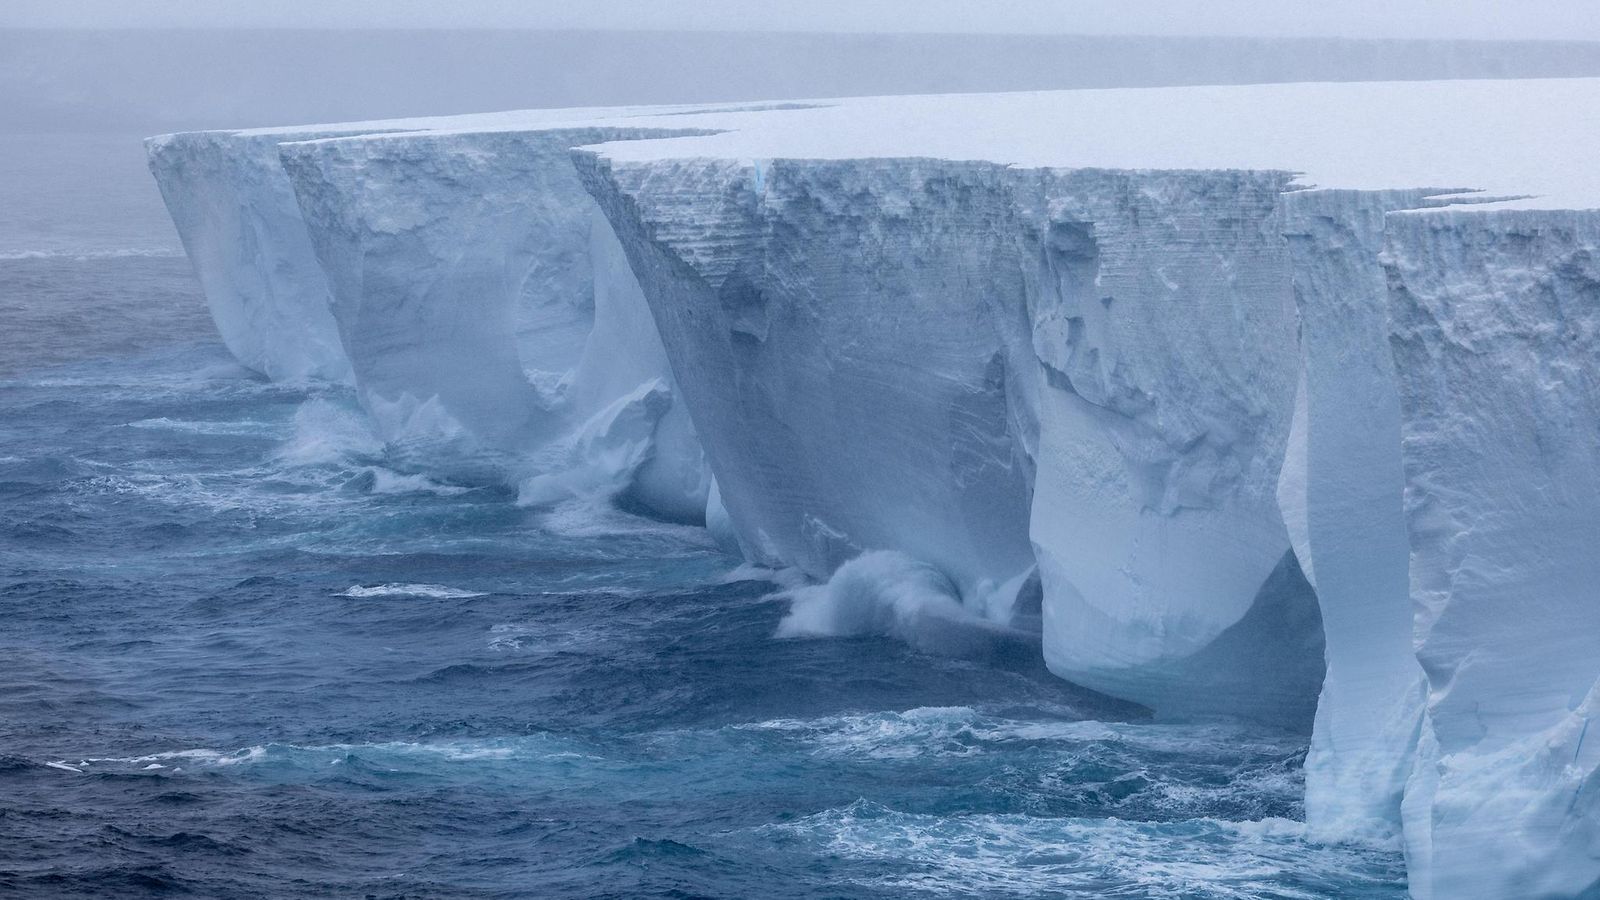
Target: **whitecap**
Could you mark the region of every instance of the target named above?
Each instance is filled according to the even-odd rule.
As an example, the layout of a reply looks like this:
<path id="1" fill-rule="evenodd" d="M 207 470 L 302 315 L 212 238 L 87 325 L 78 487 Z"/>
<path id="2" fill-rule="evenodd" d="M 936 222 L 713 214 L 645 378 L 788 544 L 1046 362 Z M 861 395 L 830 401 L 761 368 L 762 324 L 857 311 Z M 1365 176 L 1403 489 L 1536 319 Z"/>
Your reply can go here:
<path id="1" fill-rule="evenodd" d="M 372 479 L 367 492 L 376 495 L 387 495 L 417 493 L 428 493 L 440 496 L 454 496 L 469 492 L 471 488 L 440 483 L 424 475 L 399 473 L 389 469 L 374 466 L 363 469 Z"/>
<path id="2" fill-rule="evenodd" d="M 147 430 L 162 430 L 195 434 L 229 436 L 264 436 L 273 434 L 281 428 L 277 424 L 250 420 L 234 421 L 197 421 L 173 419 L 165 417 L 159 417 L 126 423 L 125 427 L 136 428 Z"/>
<path id="3" fill-rule="evenodd" d="M 71 768 L 76 767 L 75 771 L 109 767 L 120 768 L 139 766 L 145 769 L 179 761 L 202 766 L 229 766 L 259 761 L 267 754 L 266 746 L 257 745 L 230 752 L 206 748 L 183 749 L 129 757 L 89 757 L 69 765 L 65 760 L 46 764 L 61 768 Z"/>
<path id="4" fill-rule="evenodd" d="M 290 465 L 312 466 L 344 463 L 356 456 L 377 457 L 384 448 L 368 421 L 357 409 L 319 397 L 308 400 L 297 409 L 293 419 L 293 434 L 277 452 L 278 459 Z"/>
<path id="5" fill-rule="evenodd" d="M 596 634 L 595 629 L 562 627 L 529 623 L 501 623 L 491 627 L 488 639 L 488 649 L 499 652 L 553 653 L 558 652 L 574 652 L 604 644 L 607 639 L 604 635 Z"/>
<path id="6" fill-rule="evenodd" d="M 902 553 L 891 551 L 868 551 L 841 565 L 825 583 L 796 587 L 781 593 L 791 601 L 790 612 L 780 621 L 776 638 L 878 635 L 895 638 L 927 652 L 959 656 L 981 654 L 1005 642 L 1031 640 L 1028 635 L 992 621 L 964 606 L 956 585 L 940 569 Z"/>
<path id="7" fill-rule="evenodd" d="M 309 769 L 342 764 L 352 757 L 358 757 L 383 767 L 428 763 L 563 762 L 604 759 L 582 751 L 587 750 L 555 735 L 539 735 L 425 743 L 402 741 L 313 745 L 277 744 L 256 745 L 232 751 L 203 748 L 182 749 L 126 757 L 91 757 L 72 762 L 61 760 L 45 763 L 49 767 L 84 774 L 100 771 L 126 772 L 162 770 L 169 774 L 183 773 L 185 764 L 191 771 L 257 765 Z"/>
<path id="8" fill-rule="evenodd" d="M 479 592 L 432 584 L 386 583 L 372 586 L 353 585 L 345 591 L 335 594 L 334 596 L 356 599 L 412 597 L 430 599 L 467 599 L 487 596 L 487 592 Z"/>
<path id="9" fill-rule="evenodd" d="M 586 497 L 561 502 L 543 510 L 537 518 L 541 528 L 551 535 L 569 538 L 618 537 L 658 537 L 699 548 L 712 549 L 716 546 L 703 527 L 670 523 L 633 514 L 617 508 L 608 497 Z"/>
<path id="10" fill-rule="evenodd" d="M 1398 855 L 1351 847 L 1314 845 L 1305 840 L 1303 823 L 1277 818 L 1240 822 L 1201 818 L 1169 822 L 1142 822 L 1111 818 L 1050 818 L 1013 814 L 928 815 L 906 813 L 860 799 L 847 807 L 827 810 L 792 822 L 764 826 L 756 831 L 761 839 L 779 835 L 842 858 L 883 863 L 887 873 L 860 882 L 894 890 L 1005 896 L 1100 896 L 1197 897 L 1233 900 L 1263 897 L 1323 897 L 1342 890 L 1357 891 L 1403 887 L 1403 866 Z"/>
<path id="11" fill-rule="evenodd" d="M 170 248 L 79 248 L 77 249 L 39 249 L 0 251 L 0 261 L 9 261 L 39 259 L 68 259 L 76 261 L 84 261 L 94 259 L 143 258 L 180 258 L 184 256 L 182 249 Z"/>
<path id="12" fill-rule="evenodd" d="M 1229 805 L 1247 795 L 1261 800 L 1256 809 L 1296 809 L 1303 792 L 1303 774 L 1295 762 L 1305 745 L 1303 736 L 1229 726 L 1022 719 L 991 715 L 965 705 L 837 715 L 806 719 L 781 718 L 730 726 L 731 731 L 766 733 L 800 745 L 815 757 L 826 759 L 886 761 L 974 758 L 992 754 L 1001 759 L 1023 746 L 1052 760 L 1049 780 L 1065 779 L 1060 788 L 1076 792 L 1093 786 L 1080 780 L 1085 771 L 1111 770 L 1120 774 L 1143 774 L 1149 782 L 1129 803 L 1177 816 Z M 1154 762 L 1174 754 L 1195 761 L 1193 773 L 1174 772 Z"/>
<path id="13" fill-rule="evenodd" d="M 811 581 L 800 569 L 792 567 L 772 568 L 745 561 L 720 577 L 719 582 L 725 584 L 754 581 L 768 581 L 783 590 L 790 591 L 810 585 Z"/>

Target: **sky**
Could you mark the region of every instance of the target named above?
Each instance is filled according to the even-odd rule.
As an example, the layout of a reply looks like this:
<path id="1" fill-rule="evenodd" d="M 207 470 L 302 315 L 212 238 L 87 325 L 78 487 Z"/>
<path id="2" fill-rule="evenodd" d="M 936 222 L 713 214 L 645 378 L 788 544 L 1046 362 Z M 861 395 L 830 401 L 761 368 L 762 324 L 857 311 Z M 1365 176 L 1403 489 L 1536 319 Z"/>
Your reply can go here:
<path id="1" fill-rule="evenodd" d="M 919 32 L 1042 34 L 1129 34 L 1600 40 L 1600 4 L 1595 0 L 787 0 L 416 0 L 139 0 L 5 0 L 0 5 L 0 27 L 149 28 L 153 27 L 472 28 L 622 29 L 724 31 Z"/>

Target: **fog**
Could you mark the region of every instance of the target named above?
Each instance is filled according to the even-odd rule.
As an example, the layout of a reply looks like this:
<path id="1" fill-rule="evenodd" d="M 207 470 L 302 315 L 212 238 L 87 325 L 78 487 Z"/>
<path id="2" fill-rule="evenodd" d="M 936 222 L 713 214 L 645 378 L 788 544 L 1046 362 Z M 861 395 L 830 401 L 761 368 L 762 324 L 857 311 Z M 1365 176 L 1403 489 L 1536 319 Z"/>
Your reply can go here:
<path id="1" fill-rule="evenodd" d="M 1318 39 L 892 34 L 464 30 L 102 29 L 0 29 L 0 253 L 177 248 L 176 239 L 143 163 L 142 136 L 182 130 L 263 126 L 540 107 L 815 98 L 855 95 L 1277 81 L 1600 75 L 1600 44 Z M 15 17 L 18 6 L 5 6 L 0 21 Z"/>
<path id="2" fill-rule="evenodd" d="M 804 98 L 853 95 L 1210 83 L 1600 74 L 1600 44 L 1237 38 L 956 35 L 432 30 L 12 30 L 0 30 L 0 131 L 14 133 L 77 131 L 148 133 L 201 128 L 240 127 L 533 107 Z"/>
<path id="3" fill-rule="evenodd" d="M 489 28 L 906 33 L 1213 35 L 1468 39 L 1600 39 L 1600 23 L 1591 0 L 1341 0 L 1053 0 L 806 0 L 800 3 L 755 3 L 748 0 L 609 0 L 603 3 L 560 0 L 281 0 L 269 4 L 253 0 L 8 0 L 0 9 L 0 27 L 134 27 Z"/>

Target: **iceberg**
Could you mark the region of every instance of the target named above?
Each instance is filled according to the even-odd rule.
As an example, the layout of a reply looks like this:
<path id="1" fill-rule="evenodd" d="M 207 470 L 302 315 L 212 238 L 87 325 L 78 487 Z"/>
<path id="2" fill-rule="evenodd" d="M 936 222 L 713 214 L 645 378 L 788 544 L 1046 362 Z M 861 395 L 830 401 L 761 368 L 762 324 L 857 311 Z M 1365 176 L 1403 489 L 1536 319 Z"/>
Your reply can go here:
<path id="1" fill-rule="evenodd" d="M 277 160 L 280 141 L 338 133 L 337 129 L 270 133 L 197 132 L 154 137 L 146 142 L 150 166 L 197 276 L 222 340 L 240 364 L 276 380 L 347 380 L 349 369 L 331 313 L 325 276 L 317 264 L 289 182 Z"/>
<path id="2" fill-rule="evenodd" d="M 1111 172 L 1092 170 L 1048 170 L 1042 277 L 1033 315 L 1033 348 L 1046 383 L 1040 402 L 1042 424 L 1031 528 L 1044 586 L 1045 660 L 1061 676 L 1172 714 L 1227 712 L 1291 723 L 1308 719 L 1322 670 L 1314 599 L 1290 564 L 1266 586 L 1291 549 L 1274 493 L 1293 406 L 1298 349 L 1277 203 L 1292 178 L 1277 171 Z M 1285 651 L 1273 659 L 1252 656 L 1267 647 Z M 1269 681 L 1245 673 L 1265 669 L 1278 673 Z"/>
<path id="3" fill-rule="evenodd" d="M 220 328 L 246 331 L 315 308 L 390 449 L 423 469 L 514 484 L 528 504 L 603 495 L 664 518 L 699 522 L 753 564 L 804 573 L 782 635 L 881 633 L 941 652 L 1032 641 L 1053 673 L 1172 717 L 1243 716 L 1312 731 L 1306 770 L 1308 832 L 1319 839 L 1401 841 L 1415 897 L 1582 896 L 1600 888 L 1600 748 L 1586 738 L 1600 677 L 1591 544 L 1600 527 L 1595 241 L 1600 192 L 1577 111 L 1600 103 L 1600 80 L 1558 80 L 1270 85 L 847 99 L 775 106 L 567 111 L 283 130 L 241 183 L 283 215 L 253 217 L 320 290 L 213 298 Z M 172 205 L 200 271 L 210 229 L 225 234 L 239 216 Z M 256 251 L 234 241 L 216 271 L 271 281 Z M 252 339 L 288 360 L 313 338 L 293 330 Z M 169 198 L 200 194 L 181 167 L 155 166 Z"/>
<path id="4" fill-rule="evenodd" d="M 614 221 L 655 317 L 712 466 L 729 520 L 757 563 L 798 568 L 819 580 L 866 550 L 895 550 L 938 567 L 970 607 L 1008 622 L 1012 598 L 995 593 L 1026 575 L 1033 565 L 1027 533 L 1027 466 L 1007 385 L 1016 379 L 985 305 L 1021 301 L 1023 280 L 1006 253 L 1015 233 L 990 215 L 1015 215 L 1004 201 L 1003 172 L 984 166 L 965 174 L 999 192 L 988 211 L 975 211 L 964 192 L 938 189 L 954 182 L 948 167 L 831 163 L 759 164 L 672 162 L 669 177 L 653 166 L 587 173 Z M 902 214 L 862 231 L 841 223 L 869 223 L 890 203 Z M 625 195 L 601 189 L 616 183 Z"/>
<path id="5" fill-rule="evenodd" d="M 577 144 L 674 133 L 612 129 L 540 129 L 536 125 L 518 130 L 435 131 L 368 135 L 359 140 L 286 141 L 279 151 L 318 261 L 328 276 L 332 314 L 362 401 L 385 442 L 403 464 L 461 479 L 516 484 L 526 502 L 545 504 L 583 496 L 621 494 L 661 517 L 703 523 L 709 479 L 688 413 L 674 399 L 672 375 L 641 294 L 594 202 L 579 184 L 567 150 Z"/>

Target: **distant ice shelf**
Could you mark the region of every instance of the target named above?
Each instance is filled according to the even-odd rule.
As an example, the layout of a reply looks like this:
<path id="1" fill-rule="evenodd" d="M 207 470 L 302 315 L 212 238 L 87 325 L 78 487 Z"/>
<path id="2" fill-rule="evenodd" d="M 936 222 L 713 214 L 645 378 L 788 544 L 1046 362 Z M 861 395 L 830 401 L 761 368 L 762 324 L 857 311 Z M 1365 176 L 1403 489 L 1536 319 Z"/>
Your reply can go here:
<path id="1" fill-rule="evenodd" d="M 752 562 L 805 574 L 787 634 L 882 630 L 937 649 L 1034 636 L 1052 672 L 1172 717 L 1235 715 L 1311 729 L 1306 815 L 1314 837 L 1403 842 L 1415 897 L 1583 896 L 1600 888 L 1600 742 L 1586 734 L 1600 694 L 1600 555 L 1600 173 L 1592 164 L 1600 80 L 1573 79 L 1233 86 L 851 99 L 762 106 L 561 110 L 167 136 L 149 141 L 154 170 L 227 343 L 243 363 L 275 378 L 349 378 L 399 461 L 453 480 L 502 482 L 529 504 L 607 497 L 665 519 L 700 522 Z"/>

